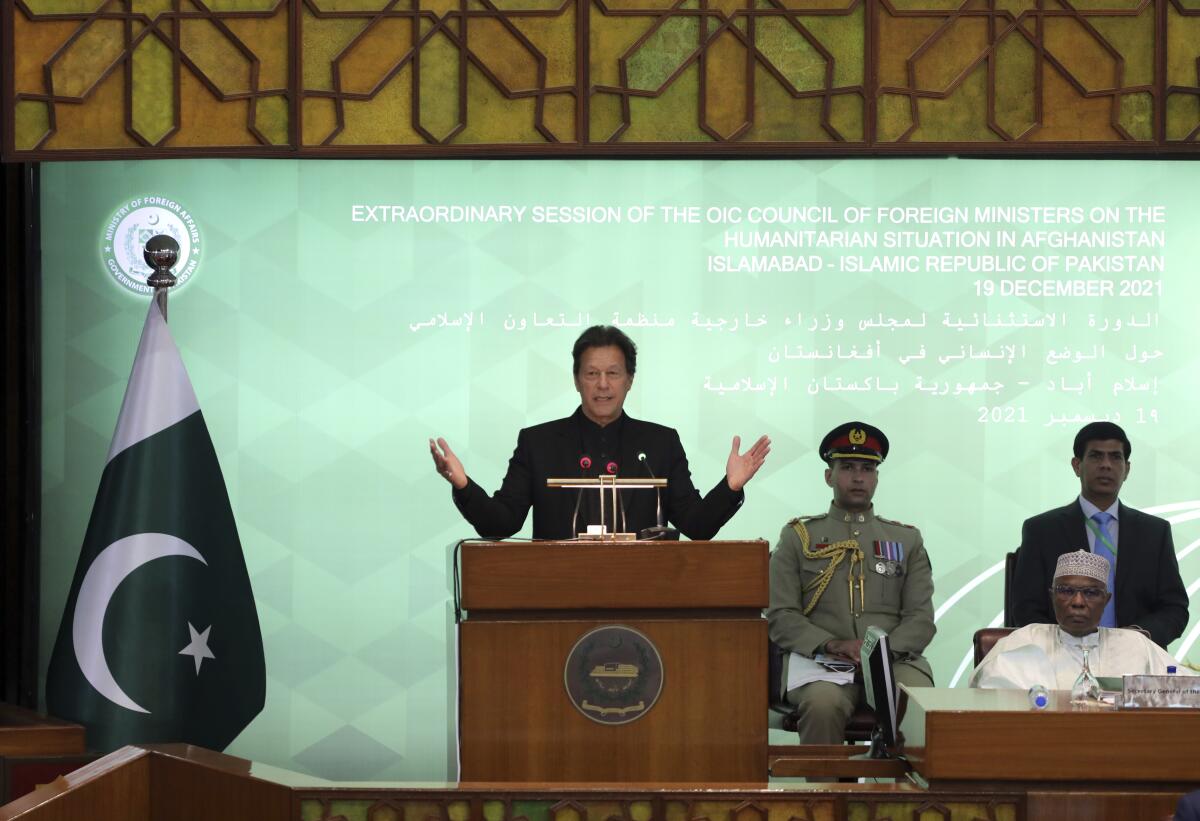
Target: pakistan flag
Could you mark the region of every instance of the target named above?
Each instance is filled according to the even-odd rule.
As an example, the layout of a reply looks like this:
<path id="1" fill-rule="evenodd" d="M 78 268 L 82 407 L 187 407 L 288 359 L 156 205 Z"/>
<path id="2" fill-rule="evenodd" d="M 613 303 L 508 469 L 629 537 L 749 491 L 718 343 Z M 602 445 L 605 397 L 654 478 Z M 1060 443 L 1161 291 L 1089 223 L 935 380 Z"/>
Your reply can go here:
<path id="1" fill-rule="evenodd" d="M 47 674 L 47 704 L 51 713 L 86 725 L 89 748 L 107 751 L 128 743 L 185 742 L 222 751 L 262 709 L 265 696 L 265 667 L 261 634 L 248 575 L 220 466 L 193 389 L 159 306 L 151 302 Z"/>

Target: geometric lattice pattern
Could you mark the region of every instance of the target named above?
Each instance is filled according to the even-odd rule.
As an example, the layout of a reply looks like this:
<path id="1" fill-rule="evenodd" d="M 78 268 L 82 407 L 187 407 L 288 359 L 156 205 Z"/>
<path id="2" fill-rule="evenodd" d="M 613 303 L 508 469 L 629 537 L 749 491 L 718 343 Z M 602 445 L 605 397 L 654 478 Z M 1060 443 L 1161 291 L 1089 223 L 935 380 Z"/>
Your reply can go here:
<path id="1" fill-rule="evenodd" d="M 1166 60 L 1165 101 L 1166 139 L 1173 142 L 1182 141 L 1195 144 L 1200 137 L 1200 3 L 1195 0 L 1169 0 L 1163 4 L 1166 20 Z"/>
<path id="2" fill-rule="evenodd" d="M 590 21 L 591 64 L 590 137 L 595 142 L 630 141 L 697 141 L 862 142 L 865 136 L 864 102 L 865 4 L 862 0 L 838 2 L 759 0 L 648 0 L 612 0 L 596 3 Z"/>
<path id="3" fill-rule="evenodd" d="M 923 0 L 883 0 L 878 34 L 890 47 L 879 59 L 879 141 L 1073 141 L 1090 140 L 1108 142 L 1152 141 L 1154 134 L 1154 5 L 1148 0 L 998 0 L 969 0 L 963 4 Z"/>
<path id="4" fill-rule="evenodd" d="M 287 0 L 93 0 L 19 0 L 5 9 L 12 17 L 15 43 L 5 44 L 14 51 L 14 147 L 19 150 L 118 149 L 281 146 L 289 144 L 288 65 L 290 50 Z"/>
<path id="5" fill-rule="evenodd" d="M 450 146 L 500 151 L 519 146 L 552 153 L 604 145 L 634 151 L 659 143 L 697 154 L 722 145 L 746 151 L 871 149 L 877 151 L 1015 149 L 1038 150 L 1187 149 L 1200 138 L 1200 0 L 20 0 L 5 5 L 14 71 L 6 79 L 6 158 L 62 157 L 64 152 L 90 148 L 121 156 L 219 151 L 259 156 L 338 155 L 369 147 L 376 154 L 446 153 Z"/>
<path id="6" fill-rule="evenodd" d="M 921 790 L 906 794 L 884 793 L 869 797 L 851 794 L 790 794 L 786 791 L 750 793 L 731 800 L 683 800 L 661 794 L 641 795 L 633 792 L 597 798 L 591 795 L 573 795 L 565 789 L 559 796 L 507 794 L 498 790 L 491 793 L 463 790 L 441 793 L 430 790 L 424 792 L 356 790 L 341 789 L 324 794 L 299 791 L 299 821 L 470 821 L 481 817 L 485 821 L 837 821 L 1015 821 L 1024 799 L 1011 793 L 988 796 L 932 794 Z"/>
<path id="7" fill-rule="evenodd" d="M 362 144 L 549 143 L 575 142 L 578 100 L 575 64 L 575 6 L 568 0 L 370 0 L 348 3 L 343 0 L 311 0 L 302 6 L 303 52 L 303 144 L 317 146 Z"/>

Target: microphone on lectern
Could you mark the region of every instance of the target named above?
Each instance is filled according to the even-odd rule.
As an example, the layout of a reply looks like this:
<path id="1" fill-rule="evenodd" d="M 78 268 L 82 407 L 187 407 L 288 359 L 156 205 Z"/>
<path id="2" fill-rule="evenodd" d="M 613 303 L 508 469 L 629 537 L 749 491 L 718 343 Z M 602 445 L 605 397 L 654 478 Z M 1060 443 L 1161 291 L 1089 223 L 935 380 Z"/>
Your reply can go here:
<path id="1" fill-rule="evenodd" d="M 657 523 L 655 526 L 642 529 L 638 534 L 638 539 L 653 540 L 678 540 L 680 532 L 665 526 L 661 500 L 661 488 L 656 487 L 656 519 Z M 646 452 L 638 452 L 637 457 L 638 461 L 643 465 L 652 479 L 657 479 L 649 463 Z"/>
<path id="2" fill-rule="evenodd" d="M 572 516 L 571 527 L 571 533 L 574 534 L 578 533 L 577 524 L 583 496 L 583 490 L 578 490 L 576 502 Z M 592 459 L 586 454 L 582 454 L 578 462 L 581 472 L 586 473 L 592 466 Z"/>

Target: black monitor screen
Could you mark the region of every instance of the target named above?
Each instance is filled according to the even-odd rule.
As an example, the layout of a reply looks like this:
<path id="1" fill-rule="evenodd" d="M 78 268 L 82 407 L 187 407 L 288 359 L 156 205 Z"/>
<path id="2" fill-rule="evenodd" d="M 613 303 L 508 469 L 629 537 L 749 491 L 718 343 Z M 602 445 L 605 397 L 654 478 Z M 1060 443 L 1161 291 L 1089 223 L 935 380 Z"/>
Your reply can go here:
<path id="1" fill-rule="evenodd" d="M 876 716 L 876 731 L 885 747 L 896 747 L 898 742 L 897 690 L 893 673 L 892 660 L 887 633 L 880 628 L 872 626 L 867 631 L 861 650 L 865 695 Z"/>

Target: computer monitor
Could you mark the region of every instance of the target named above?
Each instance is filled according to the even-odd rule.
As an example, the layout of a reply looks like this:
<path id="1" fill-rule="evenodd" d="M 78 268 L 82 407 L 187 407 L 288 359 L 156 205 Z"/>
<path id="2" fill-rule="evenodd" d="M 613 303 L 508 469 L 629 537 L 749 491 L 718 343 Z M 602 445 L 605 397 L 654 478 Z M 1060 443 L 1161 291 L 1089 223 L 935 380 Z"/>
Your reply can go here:
<path id="1" fill-rule="evenodd" d="M 875 723 L 869 756 L 873 758 L 888 758 L 888 748 L 898 747 L 898 691 L 893 672 L 892 659 L 887 632 L 873 625 L 867 630 L 861 649 L 862 668 L 866 701 L 875 712 Z"/>

